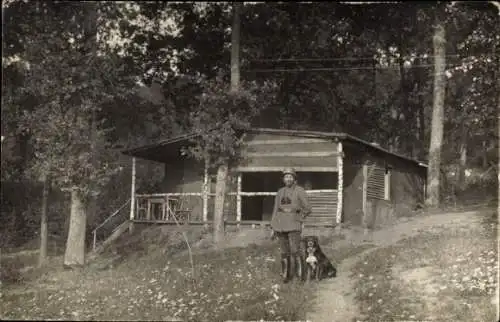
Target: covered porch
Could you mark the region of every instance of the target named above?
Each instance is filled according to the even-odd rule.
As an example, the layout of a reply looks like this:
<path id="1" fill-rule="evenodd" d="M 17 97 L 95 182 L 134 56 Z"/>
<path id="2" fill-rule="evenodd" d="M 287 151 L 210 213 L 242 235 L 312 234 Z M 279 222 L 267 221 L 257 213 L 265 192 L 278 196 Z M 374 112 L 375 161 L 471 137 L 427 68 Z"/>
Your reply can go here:
<path id="1" fill-rule="evenodd" d="M 305 188 L 311 203 L 313 211 L 303 225 L 313 227 L 334 227 L 341 222 L 343 193 L 342 152 L 342 142 L 333 138 L 321 138 L 301 133 L 284 133 L 280 130 L 268 130 L 258 129 L 243 134 L 244 144 L 241 161 L 229 171 L 224 209 L 225 224 L 238 226 L 267 226 L 270 222 L 276 192 L 282 185 L 281 170 L 286 167 L 294 167 L 297 173 L 299 184 Z M 215 196 L 215 177 L 211 172 L 207 164 L 191 161 L 181 153 L 181 147 L 189 144 L 191 136 L 185 136 L 122 152 L 132 157 L 132 176 L 130 221 L 140 223 L 204 225 L 211 225 L 213 218 L 213 208 Z M 161 191 L 146 194 L 135 189 L 136 173 L 135 168 L 136 158 L 165 163 L 166 170 L 165 177 L 166 182 L 176 181 Z"/>

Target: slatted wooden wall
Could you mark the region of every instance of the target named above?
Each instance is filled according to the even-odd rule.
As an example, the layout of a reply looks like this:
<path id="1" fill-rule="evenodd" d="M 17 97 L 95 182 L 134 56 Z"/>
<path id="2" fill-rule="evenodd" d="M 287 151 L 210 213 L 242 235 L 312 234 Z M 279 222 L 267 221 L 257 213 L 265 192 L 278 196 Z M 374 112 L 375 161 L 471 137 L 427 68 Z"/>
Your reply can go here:
<path id="1" fill-rule="evenodd" d="M 321 224 L 325 223 L 330 224 L 334 224 L 336 219 L 337 201 L 337 191 L 332 192 L 308 193 L 309 200 L 311 204 L 312 209 L 312 213 L 306 218 L 306 222 L 309 223 Z"/>
<path id="2" fill-rule="evenodd" d="M 259 133 L 257 134 L 247 134 L 242 151 L 242 160 L 240 160 L 238 168 L 244 171 L 279 171 L 284 168 L 289 167 L 295 167 L 298 172 L 300 168 L 308 168 L 308 171 L 330 171 L 334 170 L 337 165 L 337 144 L 331 140 L 325 139 Z M 331 169 L 324 170 L 326 167 Z"/>
<path id="3" fill-rule="evenodd" d="M 385 199 L 385 168 L 379 166 L 373 165 L 369 165 L 368 168 L 367 191 L 367 197 L 377 199 Z"/>

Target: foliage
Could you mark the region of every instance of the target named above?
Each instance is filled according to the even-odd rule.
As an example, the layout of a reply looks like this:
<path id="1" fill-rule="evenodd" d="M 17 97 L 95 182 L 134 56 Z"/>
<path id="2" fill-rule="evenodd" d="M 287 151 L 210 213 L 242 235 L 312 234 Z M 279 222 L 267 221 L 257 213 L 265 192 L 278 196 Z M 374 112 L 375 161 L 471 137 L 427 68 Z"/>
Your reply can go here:
<path id="1" fill-rule="evenodd" d="M 497 139 L 496 120 L 498 101 L 497 95 L 498 89 L 497 83 L 499 63 L 497 51 L 500 45 L 500 38 L 492 28 L 499 21 L 496 13 L 475 8 L 454 8 L 460 22 L 468 22 L 472 31 L 462 36 L 456 44 L 457 51 L 464 56 L 455 67 L 449 70 L 449 93 L 447 98 L 450 102 L 447 113 L 449 116 L 446 124 L 450 134 L 447 142 L 452 142 L 459 138 L 469 145 L 480 146 L 485 143 L 488 149 Z M 450 144 L 449 162 L 458 158 L 458 145 Z M 467 164 L 471 165 L 478 164 L 477 160 L 483 153 L 478 154 L 471 151 L 471 157 Z"/>
<path id="2" fill-rule="evenodd" d="M 256 80 L 275 79 L 280 85 L 279 102 L 274 106 L 276 119 L 270 126 L 303 129 L 314 129 L 328 131 L 340 131 L 348 129 L 361 133 L 366 127 L 363 121 L 370 118 L 353 118 L 353 114 L 361 108 L 371 114 L 373 101 L 371 99 L 373 86 L 365 86 L 371 80 L 373 72 L 364 70 L 367 66 L 370 71 L 373 62 L 354 59 L 356 55 L 371 55 L 373 50 L 366 46 L 368 52 L 358 52 L 354 55 L 350 54 L 354 61 L 337 61 L 335 57 L 346 57 L 346 47 L 352 45 L 358 35 L 348 17 L 343 17 L 332 25 L 331 16 L 332 10 L 340 15 L 344 14 L 339 5 L 325 4 L 290 4 L 273 4 L 269 6 L 256 6 L 247 8 L 242 31 L 242 44 L 247 47 L 243 52 L 243 65 L 246 69 L 245 76 Z M 278 58 L 291 59 L 290 61 L 279 61 Z M 262 34 L 270 35 L 264 41 Z M 270 58 L 275 60 L 265 61 Z"/>
<path id="3" fill-rule="evenodd" d="M 117 55 L 110 53 L 104 54 L 99 52 L 97 40 L 88 26 L 88 9 L 85 4 L 59 3 L 52 4 L 38 3 L 30 24 L 22 24 L 19 55 L 25 66 L 22 70 L 22 84 L 13 95 L 13 100 L 31 96 L 33 103 L 32 108 L 22 110 L 17 120 L 18 130 L 31 136 L 33 149 L 30 171 L 36 179 L 45 171 L 51 171 L 56 184 L 62 187 L 79 186 L 84 196 L 95 192 L 91 185 L 103 185 L 117 169 L 113 164 L 114 151 L 110 149 L 107 134 L 108 128 L 104 127 L 101 106 L 117 98 L 126 97 L 128 90 L 133 84 L 133 78 L 129 75 L 124 74 L 124 65 Z M 17 105 L 13 104 L 7 108 L 16 109 Z M 105 17 L 94 17 L 101 22 Z M 26 7 L 18 10 L 30 10 Z M 101 33 L 101 41 L 105 38 Z"/>
<path id="4" fill-rule="evenodd" d="M 234 92 L 229 92 L 229 84 L 221 76 L 214 80 L 205 82 L 202 93 L 198 99 L 198 108 L 190 114 L 190 126 L 198 136 L 192 140 L 194 145 L 184 151 L 200 160 L 208 159 L 210 166 L 216 167 L 223 162 L 234 161 L 239 157 L 239 148 L 241 144 L 241 130 L 249 127 L 253 119 L 272 102 L 274 85 L 269 83 L 261 86 L 254 82 L 241 82 L 241 90 Z"/>
<path id="5" fill-rule="evenodd" d="M 421 151 L 427 144 L 427 122 L 429 117 L 431 73 L 431 67 L 419 67 L 432 64 L 432 57 L 422 56 L 430 53 L 432 28 L 435 18 L 436 4 L 413 4 L 353 6 L 331 3 L 313 4 L 274 4 L 247 4 L 243 7 L 241 36 L 243 77 L 249 81 L 272 82 L 278 84 L 277 101 L 265 110 L 260 122 L 265 126 L 276 127 L 309 128 L 338 131 L 347 131 L 371 141 L 388 142 L 395 136 L 399 136 L 402 142 L 413 142 Z M 107 19 L 102 27 L 109 31 L 115 28 L 124 39 L 120 45 L 108 46 L 106 50 L 118 54 L 125 63 L 126 74 L 140 76 L 147 86 L 158 81 L 166 100 L 164 106 L 153 108 L 151 104 L 140 106 L 149 121 L 128 123 L 129 115 L 133 110 L 124 112 L 118 106 L 132 102 L 124 99 L 107 116 L 112 124 L 115 117 L 125 120 L 114 127 L 122 138 L 122 128 L 145 126 L 138 133 L 158 128 L 146 137 L 158 138 L 163 135 L 172 135 L 163 124 L 178 124 L 175 133 L 184 132 L 190 128 L 185 126 L 197 103 L 196 99 L 203 77 L 213 80 L 218 73 L 228 73 L 230 30 L 230 3 L 168 3 L 130 2 L 102 7 Z M 492 29 L 498 19 L 483 5 L 463 4 L 446 6 L 451 36 L 448 52 L 466 56 L 490 53 L 495 40 Z M 255 61 L 267 58 L 306 58 L 317 59 L 310 61 L 269 62 Z M 477 98 L 487 99 L 492 96 L 483 94 L 492 87 L 482 85 Z M 255 73 L 254 70 L 261 69 L 286 69 L 282 72 Z M 465 91 L 457 91 L 451 101 L 461 101 Z M 312 68 L 333 68 L 325 71 L 307 71 Z M 401 146 L 402 153 L 409 153 L 410 147 Z M 448 59 L 452 65 L 461 64 L 459 60 Z M 393 33 L 393 25 L 405 27 Z M 402 61 L 409 63 L 407 68 L 399 68 Z M 286 70 L 305 68 L 304 73 Z M 15 48 L 20 46 L 13 40 L 9 40 Z M 468 71 L 467 75 L 482 80 Z M 495 66 L 494 59 L 489 66 Z"/>
<path id="6" fill-rule="evenodd" d="M 104 168 L 115 170 L 115 147 L 144 144 L 165 137 L 208 128 L 220 120 L 222 135 L 211 133 L 214 138 L 192 142 L 216 154 L 220 149 L 225 158 L 235 156 L 238 139 L 229 119 L 225 124 L 220 117 L 232 104 L 221 103 L 217 109 L 200 112 L 201 92 L 228 93 L 207 88 L 219 73 L 229 76 L 231 3 L 99 2 L 98 54 L 94 60 L 88 60 L 92 42 L 83 33 L 85 3 L 10 1 L 8 5 L 4 1 L 4 45 L 2 95 L 2 134 L 15 139 L 15 158 L 7 158 L 2 152 L 2 179 L 21 178 L 28 159 L 37 178 L 48 160 L 57 165 L 61 184 L 88 178 L 109 178 L 114 172 L 100 173 Z M 257 113 L 243 113 L 243 122 L 257 126 L 342 131 L 395 148 L 396 152 L 426 158 L 429 134 L 432 75 L 431 36 L 437 12 L 447 24 L 449 57 L 444 153 L 444 163 L 457 160 L 459 144 L 455 144 L 466 126 L 469 148 L 467 164 L 478 165 L 485 158 L 487 165 L 496 159 L 496 96 L 491 94 L 499 91 L 493 81 L 498 78 L 498 46 L 500 39 L 495 33 L 498 22 L 497 9 L 486 3 L 443 3 L 438 12 L 435 4 L 384 4 L 357 6 L 335 3 L 287 3 L 245 4 L 242 9 L 241 44 L 242 78 L 250 84 L 275 84 L 273 99 L 266 100 Z M 99 156 L 92 160 L 89 141 L 93 114 L 97 121 L 95 141 Z M 227 151 L 204 142 L 222 142 L 225 136 Z M 144 99 L 143 90 L 158 95 Z M 96 172 L 85 165 L 96 161 Z M 69 175 L 68 169 L 76 169 L 75 176 Z M 203 153 L 200 149 L 194 153 L 200 157 Z M 36 151 L 37 159 L 30 160 Z"/>
<path id="7" fill-rule="evenodd" d="M 336 131 L 346 131 L 370 141 L 394 143 L 395 151 L 425 158 L 428 143 L 432 80 L 432 27 L 436 19 L 443 18 L 448 24 L 450 39 L 447 52 L 465 56 L 489 53 L 495 23 L 494 12 L 484 5 L 458 4 L 384 4 L 357 6 L 334 3 L 309 4 L 297 3 L 271 3 L 267 4 L 244 4 L 242 14 L 241 43 L 241 63 L 243 79 L 261 83 L 272 82 L 277 84 L 276 101 L 261 112 L 262 118 L 254 124 L 259 126 Z M 127 14 L 131 19 L 120 21 L 122 35 L 130 40 L 124 47 L 124 52 L 142 68 L 145 83 L 155 78 L 163 84 L 163 92 L 169 101 L 171 110 L 182 127 L 198 104 L 194 98 L 199 91 L 203 77 L 213 80 L 219 72 L 228 75 L 230 39 L 230 3 L 177 3 L 159 4 L 138 2 L 131 5 Z M 449 56 L 450 70 L 463 61 Z M 176 24 L 161 24 L 167 15 Z M 458 92 L 452 100 L 460 100 L 462 92 Z M 405 27 L 394 32 L 394 25 Z M 146 26 L 134 21 L 149 21 Z M 472 47 L 471 39 L 476 39 Z M 270 58 L 274 61 L 263 61 Z"/>
<path id="8" fill-rule="evenodd" d="M 243 32 L 246 46 L 246 59 L 277 58 L 271 62 L 252 62 L 250 70 L 268 68 L 266 73 L 247 73 L 247 77 L 276 78 L 282 86 L 280 96 L 281 100 L 279 117 L 290 121 L 284 126 L 318 128 L 326 130 L 344 130 L 369 140 L 389 143 L 399 137 L 400 146 L 395 146 L 395 151 L 425 158 L 425 149 L 428 143 L 432 80 L 432 28 L 439 12 L 448 24 L 450 38 L 448 51 L 449 71 L 463 62 L 452 55 L 468 56 L 489 54 L 493 44 L 496 13 L 486 7 L 446 4 L 445 8 L 436 8 L 436 4 L 412 4 L 352 6 L 325 3 L 312 6 L 303 4 L 266 6 L 255 6 L 249 9 Z M 476 46 L 465 45 L 466 39 L 476 39 Z M 263 33 L 271 36 L 263 41 L 259 35 Z M 461 100 L 462 91 L 453 97 Z M 403 26 L 394 33 L 394 25 Z M 283 72 L 268 72 L 274 68 Z M 293 59 L 279 62 L 278 58 Z M 308 61 L 293 58 L 306 58 Z M 480 95 L 485 98 L 491 95 Z"/>

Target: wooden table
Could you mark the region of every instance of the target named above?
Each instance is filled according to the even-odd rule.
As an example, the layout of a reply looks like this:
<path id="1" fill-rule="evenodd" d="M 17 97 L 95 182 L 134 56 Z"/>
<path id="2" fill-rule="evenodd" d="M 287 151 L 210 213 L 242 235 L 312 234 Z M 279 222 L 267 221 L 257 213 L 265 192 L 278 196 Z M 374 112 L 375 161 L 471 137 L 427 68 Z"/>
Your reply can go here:
<path id="1" fill-rule="evenodd" d="M 141 207 L 142 210 L 145 210 L 146 214 L 146 220 L 161 220 L 165 221 L 174 220 L 174 217 L 179 209 L 180 205 L 180 200 L 178 197 L 170 196 L 156 196 L 154 197 L 141 197 L 141 198 L 145 204 L 145 208 Z M 159 206 L 160 210 L 160 214 L 157 214 L 154 210 L 154 206 Z M 139 209 L 139 200 L 136 205 Z"/>
<path id="2" fill-rule="evenodd" d="M 160 205 L 162 213 L 160 218 L 163 218 L 165 215 L 165 209 L 166 199 L 163 197 L 154 197 L 150 198 L 147 198 L 147 214 L 146 219 L 151 221 L 152 217 L 153 213 L 152 214 L 153 206 L 156 205 Z M 158 218 L 153 218 L 156 219 L 160 219 Z"/>

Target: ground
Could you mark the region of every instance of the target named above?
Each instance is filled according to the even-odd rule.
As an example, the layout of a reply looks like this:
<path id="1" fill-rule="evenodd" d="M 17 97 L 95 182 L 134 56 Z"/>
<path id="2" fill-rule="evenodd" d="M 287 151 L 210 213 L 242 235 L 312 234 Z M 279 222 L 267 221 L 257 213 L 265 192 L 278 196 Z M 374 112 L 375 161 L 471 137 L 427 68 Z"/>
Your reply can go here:
<path id="1" fill-rule="evenodd" d="M 303 285 L 296 283 L 284 285 L 279 283 L 279 269 L 277 243 L 270 240 L 268 232 L 256 229 L 228 236 L 223 250 L 213 250 L 201 230 L 187 235 L 193 249 L 193 266 L 178 231 L 145 230 L 114 248 L 82 270 L 62 270 L 60 257 L 54 257 L 44 270 L 22 269 L 15 281 L 4 282 L 0 296 L 0 319 L 53 319 L 92 320 L 127 319 L 213 321 L 236 320 L 261 320 L 357 321 L 445 320 L 478 321 L 495 321 L 497 302 L 493 301 L 495 288 L 497 284 L 498 254 L 496 211 L 489 209 L 482 211 L 425 215 L 399 221 L 396 225 L 369 233 L 348 229 L 342 232 L 343 236 L 323 236 L 320 240 L 325 252 L 337 267 L 338 277 L 331 280 Z M 26 264 L 33 252 L 2 255 L 2 267 L 14 259 Z"/>
<path id="2" fill-rule="evenodd" d="M 369 234 L 351 234 L 342 243 L 359 244 L 367 241 L 375 246 L 355 256 L 349 257 L 338 265 L 339 276 L 329 283 L 322 284 L 319 289 L 316 304 L 307 316 L 310 321 L 401 321 L 405 320 L 474 321 L 497 321 L 498 295 L 495 291 L 497 284 L 498 258 L 497 225 L 495 221 L 496 211 L 490 210 L 468 212 L 435 214 L 415 218 Z"/>

